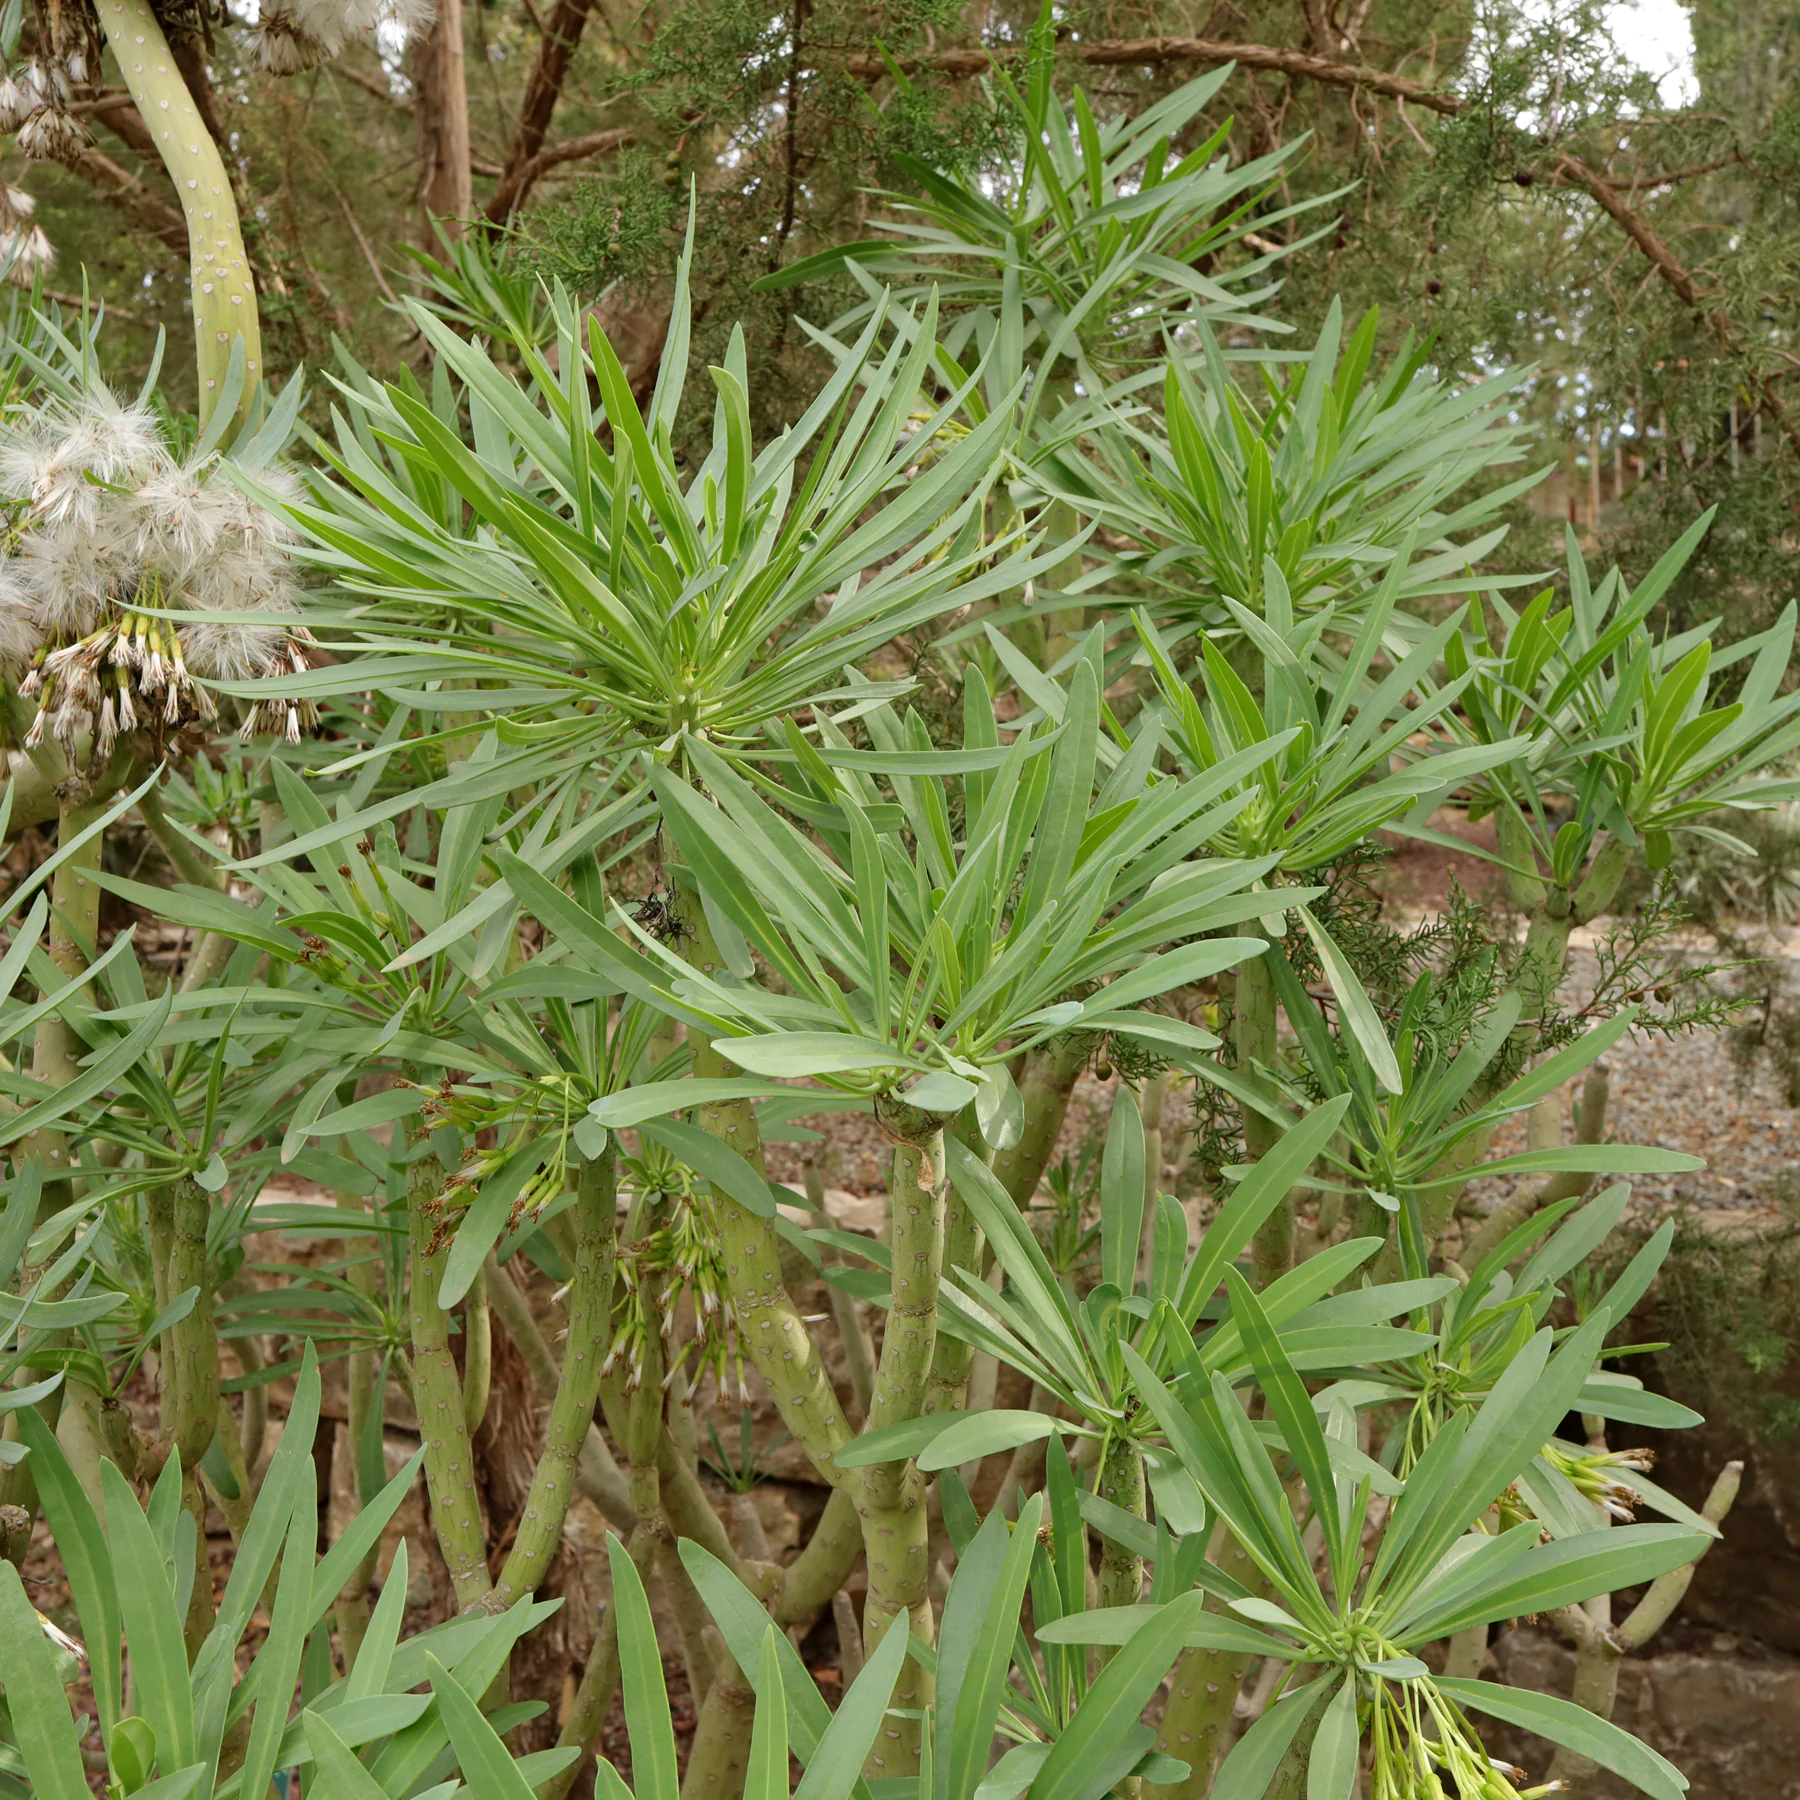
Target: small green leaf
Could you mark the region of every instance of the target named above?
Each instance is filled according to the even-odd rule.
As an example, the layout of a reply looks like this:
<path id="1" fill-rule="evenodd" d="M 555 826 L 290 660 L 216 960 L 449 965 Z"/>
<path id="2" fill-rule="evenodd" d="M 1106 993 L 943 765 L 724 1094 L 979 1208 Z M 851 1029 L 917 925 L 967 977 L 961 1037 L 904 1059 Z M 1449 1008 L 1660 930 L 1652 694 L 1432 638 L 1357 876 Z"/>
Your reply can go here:
<path id="1" fill-rule="evenodd" d="M 906 1103 L 923 1111 L 947 1114 L 955 1113 L 976 1099 L 979 1090 L 974 1083 L 956 1075 L 941 1071 L 928 1074 L 902 1092 L 901 1097 Z"/>
<path id="2" fill-rule="evenodd" d="M 1469 1708 L 1522 1728 L 1587 1757 L 1656 1800 L 1682 1800 L 1689 1782 L 1672 1764 L 1629 1733 L 1572 1701 L 1480 1680 L 1439 1677 L 1439 1689 Z"/>
<path id="3" fill-rule="evenodd" d="M 1355 1675 L 1347 1675 L 1337 1694 L 1328 1704 L 1317 1728 L 1308 1767 L 1307 1800 L 1349 1800 L 1354 1791 L 1359 1747 Z"/>

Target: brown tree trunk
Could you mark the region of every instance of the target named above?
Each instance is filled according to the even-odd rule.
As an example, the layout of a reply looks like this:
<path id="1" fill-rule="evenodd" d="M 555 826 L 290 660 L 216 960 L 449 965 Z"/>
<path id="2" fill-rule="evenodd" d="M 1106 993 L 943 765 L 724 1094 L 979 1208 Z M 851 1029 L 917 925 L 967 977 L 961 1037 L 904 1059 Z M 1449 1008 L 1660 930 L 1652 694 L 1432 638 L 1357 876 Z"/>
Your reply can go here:
<path id="1" fill-rule="evenodd" d="M 464 52 L 461 0 L 438 0 L 436 17 L 429 31 L 419 41 L 414 55 L 415 105 L 421 152 L 418 198 L 422 216 L 422 236 L 426 249 L 436 250 L 438 226 L 453 237 L 460 237 L 474 211 L 469 117 Z"/>
<path id="2" fill-rule="evenodd" d="M 592 0 L 559 0 L 545 22 L 538 55 L 521 102 L 515 135 L 498 185 L 486 209 L 486 217 L 492 224 L 504 224 L 530 182 L 526 170 L 543 148 L 551 119 L 592 6 Z"/>

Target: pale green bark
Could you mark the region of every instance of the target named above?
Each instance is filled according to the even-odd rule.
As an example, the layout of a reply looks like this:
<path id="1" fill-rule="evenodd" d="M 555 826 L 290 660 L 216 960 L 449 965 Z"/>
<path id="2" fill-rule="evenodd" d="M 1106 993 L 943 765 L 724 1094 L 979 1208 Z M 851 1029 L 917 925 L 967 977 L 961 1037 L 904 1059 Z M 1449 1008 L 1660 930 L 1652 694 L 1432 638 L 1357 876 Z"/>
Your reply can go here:
<path id="1" fill-rule="evenodd" d="M 564 1215 L 572 1219 L 576 1255 L 569 1292 L 567 1348 L 553 1398 L 545 1442 L 511 1550 L 486 1604 L 500 1612 L 541 1584 L 559 1543 L 574 1487 L 578 1459 L 590 1428 L 600 1385 L 600 1368 L 610 1341 L 615 1261 L 616 1157 L 610 1145 L 601 1158 L 583 1165 L 578 1180 L 576 1204 Z M 501 1274 L 495 1286 L 511 1283 Z"/>
<path id="2" fill-rule="evenodd" d="M 452 1353 L 448 1315 L 437 1300 L 448 1252 L 447 1246 L 431 1249 L 436 1219 L 425 1207 L 435 1197 L 443 1169 L 431 1153 L 418 1157 L 409 1171 L 408 1212 L 410 1238 L 409 1309 L 413 1398 L 421 1429 L 427 1485 L 435 1527 L 459 1610 L 481 1602 L 489 1587 L 481 1509 L 461 1378 Z"/>
<path id="3" fill-rule="evenodd" d="M 179 198 L 189 235 L 190 287 L 195 329 L 200 421 L 204 429 L 222 397 L 234 339 L 243 338 L 246 377 L 235 413 L 242 419 L 263 376 L 257 300 L 235 200 L 221 154 L 201 119 L 149 0 L 97 0 L 95 11 L 122 78 L 146 124 Z"/>

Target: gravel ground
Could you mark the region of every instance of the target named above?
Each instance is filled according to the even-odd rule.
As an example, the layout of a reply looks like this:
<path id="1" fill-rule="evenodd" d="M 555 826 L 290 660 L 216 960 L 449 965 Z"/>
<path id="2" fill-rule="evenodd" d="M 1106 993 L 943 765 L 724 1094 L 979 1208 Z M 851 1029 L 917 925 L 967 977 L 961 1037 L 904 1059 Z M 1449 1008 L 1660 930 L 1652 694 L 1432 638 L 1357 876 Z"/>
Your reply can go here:
<path id="1" fill-rule="evenodd" d="M 1777 1221 L 1800 1194 L 1800 1111 L 1788 1105 L 1779 1076 L 1761 1060 L 1746 1071 L 1735 1064 L 1724 1040 L 1714 1033 L 1695 1033 L 1674 1039 L 1644 1034 L 1629 1035 L 1610 1051 L 1610 1134 L 1620 1142 L 1654 1145 L 1702 1157 L 1708 1167 L 1690 1174 L 1634 1178 L 1634 1211 L 1656 1213 L 1677 1204 L 1731 1217 L 1730 1224 L 1746 1229 Z M 802 1122 L 820 1131 L 820 1142 L 770 1144 L 768 1161 L 772 1178 L 800 1188 L 804 1162 L 821 1157 L 828 1187 L 859 1196 L 877 1196 L 885 1190 L 888 1149 L 872 1116 L 837 1114 Z M 1078 1085 L 1061 1144 L 1072 1149 L 1090 1129 L 1104 1129 L 1113 1085 L 1085 1076 Z M 1470 1183 L 1467 1201 L 1482 1213 L 1513 1193 L 1516 1179 L 1502 1176 Z M 1596 967 L 1591 953 L 1578 947 L 1571 958 L 1570 993 L 1581 1000 L 1591 993 Z M 1493 1157 L 1527 1147 L 1523 1115 L 1495 1135 Z M 1173 1144 L 1188 1109 L 1180 1093 L 1171 1095 L 1164 1139 Z M 1571 1108 L 1579 1079 L 1562 1096 Z M 1800 961 L 1800 942 L 1787 948 Z"/>
<path id="2" fill-rule="evenodd" d="M 1655 1213 L 1678 1204 L 1732 1217 L 1730 1223 L 1746 1229 L 1779 1219 L 1800 1188 L 1800 1112 L 1788 1105 L 1779 1076 L 1761 1058 L 1748 1070 L 1738 1067 L 1720 1035 L 1698 1032 L 1676 1038 L 1630 1033 L 1607 1056 L 1610 1078 L 1609 1132 L 1618 1142 L 1658 1146 L 1705 1158 L 1707 1168 L 1688 1174 L 1635 1177 L 1633 1210 Z M 1509 1196 L 1517 1185 L 1543 1179 L 1496 1177 L 1471 1183 L 1467 1198 L 1482 1212 Z M 1571 960 L 1570 990 L 1583 998 L 1591 991 L 1596 966 L 1590 953 L 1577 949 Z M 1494 1156 L 1526 1148 L 1523 1115 L 1495 1135 Z M 1564 1104 L 1571 1107 L 1579 1081 L 1563 1091 Z"/>

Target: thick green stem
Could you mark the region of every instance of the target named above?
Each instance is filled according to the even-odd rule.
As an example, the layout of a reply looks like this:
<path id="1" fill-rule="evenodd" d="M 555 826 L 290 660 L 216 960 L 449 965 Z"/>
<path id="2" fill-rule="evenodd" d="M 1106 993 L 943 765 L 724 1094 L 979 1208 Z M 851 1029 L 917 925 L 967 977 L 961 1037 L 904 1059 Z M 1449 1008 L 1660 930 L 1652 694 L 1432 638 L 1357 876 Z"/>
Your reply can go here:
<path id="1" fill-rule="evenodd" d="M 100 1424 L 101 1402 L 94 1391 L 70 1375 L 64 1381 L 64 1404 L 56 1426 L 56 1438 L 97 1515 L 104 1523 L 105 1513 L 100 1466 L 107 1457 Z"/>
<path id="2" fill-rule="evenodd" d="M 636 1523 L 655 1518 L 659 1528 L 693 1539 L 751 1586 L 755 1576 L 740 1560 L 693 1471 L 663 1428 L 660 1400 L 661 1361 L 645 1368 L 644 1387 L 627 1394 L 619 1371 L 600 1383 L 600 1398 L 607 1422 L 632 1468 L 623 1474 L 609 1462 L 620 1481 L 635 1530 Z M 596 1431 L 590 1433 L 583 1456 L 603 1441 Z"/>
<path id="3" fill-rule="evenodd" d="M 1146 1476 L 1142 1451 L 1133 1439 L 1118 1437 L 1110 1439 L 1101 1462 L 1096 1490 L 1099 1496 L 1139 1518 L 1146 1517 L 1147 1503 Z M 1104 1607 L 1137 1605 L 1141 1597 L 1142 1559 L 1103 1535 L 1098 1575 L 1098 1606 Z"/>
<path id="4" fill-rule="evenodd" d="M 753 1733 L 756 1695 L 728 1650 L 723 1654 L 699 1711 L 695 1733 L 680 1791 L 681 1800 L 733 1800 L 744 1791 Z"/>
<path id="5" fill-rule="evenodd" d="M 206 1241 L 210 1197 L 191 1179 L 187 1178 L 152 1192 L 147 1200 L 154 1261 L 160 1269 L 163 1305 L 192 1288 L 199 1290 L 189 1314 L 166 1330 L 159 1341 L 162 1430 L 180 1456 L 184 1469 L 191 1470 L 210 1447 L 218 1427 L 220 1384 L 217 1340 L 213 1324 L 213 1295 L 207 1266 Z"/>
<path id="6" fill-rule="evenodd" d="M 851 1571 L 862 1548 L 862 1532 L 853 1497 L 847 1489 L 834 1489 L 807 1545 L 783 1573 L 782 1584 L 771 1609 L 776 1622 L 784 1627 L 808 1622 L 832 1601 Z"/>
<path id="7" fill-rule="evenodd" d="M 1019 1141 L 1011 1150 L 996 1154 L 992 1166 L 997 1179 L 1020 1208 L 1029 1205 L 1044 1171 L 1054 1155 L 1077 1077 L 1085 1064 L 1085 1054 L 1075 1041 L 1058 1039 L 1026 1056 L 1024 1071 L 1017 1077 L 1025 1124 Z"/>
<path id="8" fill-rule="evenodd" d="M 97 0 L 96 13 L 123 80 L 151 134 L 179 198 L 189 236 L 190 284 L 195 325 L 199 420 L 204 429 L 224 396 L 234 340 L 243 339 L 244 380 L 233 417 L 244 419 L 263 375 L 257 300 L 233 192 L 220 151 L 205 126 L 149 0 Z"/>
<path id="9" fill-rule="evenodd" d="M 715 1662 L 706 1638 L 709 1616 L 679 1556 L 675 1533 L 665 1529 L 658 1539 L 656 1565 L 662 1578 L 669 1613 L 676 1625 L 690 1687 L 698 1706 L 709 1693 L 715 1676 Z"/>
<path id="10" fill-rule="evenodd" d="M 892 1180 L 892 1297 L 868 1420 L 871 1430 L 920 1417 L 935 1346 L 944 1236 L 944 1159 L 942 1120 L 914 1109 L 891 1104 L 880 1109 L 883 1122 L 895 1139 Z M 871 1654 L 887 1631 L 898 1625 L 933 1643 L 935 1631 L 929 1584 L 931 1565 L 925 1482 L 911 1459 L 870 1466 L 861 1485 L 859 1504 L 870 1581 L 863 1630 Z M 890 1776 L 912 1774 L 918 1766 L 920 1738 L 918 1720 L 890 1716 L 872 1760 L 873 1771 Z M 930 1704 L 933 1684 L 925 1671 L 909 1659 L 899 1678 L 892 1706 L 899 1712 L 922 1710 Z"/>
<path id="11" fill-rule="evenodd" d="M 564 1215 L 572 1219 L 576 1256 L 569 1289 L 567 1350 L 554 1393 L 545 1442 L 509 1556 L 486 1604 L 500 1612 L 541 1584 L 559 1543 L 574 1488 L 579 1457 L 589 1431 L 600 1386 L 600 1368 L 611 1340 L 612 1293 L 615 1273 L 616 1154 L 610 1145 L 603 1155 L 580 1169 L 575 1205 Z M 499 1273 L 494 1290 L 511 1282 Z"/>
<path id="12" fill-rule="evenodd" d="M 1157 1749 L 1188 1764 L 1191 1773 L 1178 1783 L 1149 1790 L 1167 1800 L 1205 1800 L 1211 1789 L 1212 1769 L 1223 1746 L 1238 1695 L 1252 1658 L 1246 1653 L 1204 1649 L 1185 1650 L 1174 1668 L 1171 1690 L 1158 1733 Z M 1267 1587 L 1257 1567 L 1221 1525 L 1210 1559 L 1224 1573 L 1259 1595 Z M 1209 1599 L 1207 1609 L 1224 1612 L 1224 1603 Z"/>
<path id="13" fill-rule="evenodd" d="M 485 1270 L 478 1270 L 465 1297 L 463 1391 L 465 1424 L 472 1438 L 487 1415 L 492 1380 L 492 1345 L 491 1322 L 487 1299 Z"/>
<path id="14" fill-rule="evenodd" d="M 1265 1086 L 1267 1078 L 1256 1075 L 1256 1068 L 1273 1069 L 1277 1054 L 1277 1001 L 1275 985 L 1268 966 L 1268 956 L 1279 952 L 1273 945 L 1267 953 L 1244 961 L 1236 970 L 1233 1033 L 1234 1066 L 1240 1074 Z M 1277 1204 L 1253 1238 L 1252 1281 L 1259 1290 L 1267 1287 L 1294 1266 L 1294 1204 L 1291 1192 Z M 1247 1162 L 1255 1163 L 1273 1147 L 1280 1133 L 1275 1123 L 1255 1109 L 1244 1105 L 1239 1109 Z"/>
<path id="15" fill-rule="evenodd" d="M 409 1171 L 408 1210 L 410 1241 L 409 1308 L 413 1397 L 425 1451 L 425 1470 L 434 1523 L 459 1610 L 482 1601 L 490 1586 L 472 1445 L 465 1418 L 463 1386 L 451 1348 L 449 1315 L 437 1300 L 449 1249 L 432 1246 L 437 1216 L 427 1209 L 442 1181 L 442 1168 L 428 1150 L 416 1158 Z"/>
<path id="16" fill-rule="evenodd" d="M 216 1434 L 220 1404 L 217 1344 L 211 1323 L 211 1294 L 205 1256 L 206 1195 L 189 1179 L 150 1191 L 146 1203 L 155 1295 L 160 1309 L 191 1288 L 198 1290 L 195 1305 L 186 1318 L 166 1328 L 157 1342 L 162 1440 L 180 1465 L 182 1504 L 194 1519 L 196 1568 L 184 1629 L 190 1662 L 209 1631 L 214 1614 L 205 1534 L 206 1498 L 196 1468 Z M 204 1309 L 203 1330 L 192 1329 Z"/>
<path id="17" fill-rule="evenodd" d="M 525 1297 L 511 1277 L 491 1256 L 486 1260 L 489 1303 L 530 1370 L 535 1387 L 540 1394 L 554 1396 L 560 1384 L 560 1365 L 541 1331 Z M 618 1531 L 629 1533 L 635 1521 L 626 1482 L 597 1426 L 590 1423 L 578 1454 L 575 1477 L 577 1489 L 596 1504 Z"/>
<path id="18" fill-rule="evenodd" d="M 784 1281 L 777 1233 L 771 1219 L 758 1216 L 716 1185 L 709 1189 L 742 1344 L 770 1389 L 787 1428 L 826 1481 L 836 1486 L 847 1478 L 836 1466 L 835 1455 L 853 1436 L 822 1358 Z M 754 1109 L 749 1101 L 719 1101 L 697 1108 L 701 1128 L 731 1147 L 762 1172 L 763 1152 Z M 697 897 L 684 889 L 680 896 L 688 959 L 704 974 L 716 977 L 724 965 Z M 706 1080 L 737 1075 L 704 1034 L 689 1033 L 694 1077 Z"/>
<path id="19" fill-rule="evenodd" d="M 967 1405 L 975 1352 L 973 1344 L 944 1333 L 937 1333 L 927 1383 L 920 1410 L 925 1415 L 962 1410 Z M 960 1268 L 979 1275 L 981 1264 L 987 1260 L 985 1236 L 955 1191 L 947 1188 L 944 1199 L 943 1246 L 941 1264 L 943 1275 Z"/>

